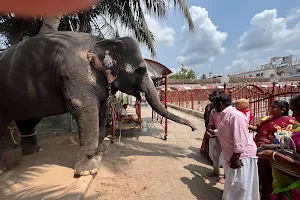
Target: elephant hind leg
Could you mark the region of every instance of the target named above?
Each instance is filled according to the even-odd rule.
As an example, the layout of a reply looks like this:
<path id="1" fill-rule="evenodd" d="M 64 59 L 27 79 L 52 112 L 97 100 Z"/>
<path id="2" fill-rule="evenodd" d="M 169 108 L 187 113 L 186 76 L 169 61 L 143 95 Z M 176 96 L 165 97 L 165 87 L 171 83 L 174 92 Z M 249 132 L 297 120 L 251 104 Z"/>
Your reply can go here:
<path id="1" fill-rule="evenodd" d="M 38 144 L 37 140 L 37 136 L 35 130 L 36 125 L 41 121 L 41 117 L 40 119 L 18 120 L 16 120 L 16 123 L 19 130 L 21 134 L 21 144 L 22 154 L 25 155 L 33 154 L 33 153 L 41 151 L 42 149 Z"/>
<path id="2" fill-rule="evenodd" d="M 1 139 L 3 135 L 10 121 L 11 120 L 3 120 L 0 115 L 0 137 Z M 2 174 L 6 169 L 6 167 L 4 163 L 3 162 L 1 154 L 2 154 L 2 148 L 0 145 L 0 174 Z"/>

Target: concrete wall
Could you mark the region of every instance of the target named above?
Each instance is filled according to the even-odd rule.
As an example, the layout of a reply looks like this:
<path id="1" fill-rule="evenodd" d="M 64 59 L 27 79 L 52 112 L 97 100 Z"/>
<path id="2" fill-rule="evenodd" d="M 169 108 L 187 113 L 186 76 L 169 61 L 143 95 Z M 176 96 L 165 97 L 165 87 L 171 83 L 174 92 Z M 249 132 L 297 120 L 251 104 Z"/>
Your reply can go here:
<path id="1" fill-rule="evenodd" d="M 286 76 L 293 75 L 297 73 L 297 67 L 300 67 L 300 65 L 295 65 L 291 66 L 288 66 L 277 68 L 278 73 L 283 73 L 282 76 Z"/>
<path id="2" fill-rule="evenodd" d="M 257 77 L 257 74 L 259 74 L 263 73 L 263 76 L 260 77 L 266 78 L 270 78 L 272 74 L 277 74 L 277 69 L 275 68 L 267 68 L 269 69 L 264 69 L 251 71 L 247 72 L 234 75 L 233 76 L 233 77 L 237 76 L 241 77 L 239 76 L 251 77 L 249 76 L 253 77 Z"/>
<path id="3" fill-rule="evenodd" d="M 181 107 L 167 103 L 167 106 L 171 108 L 174 108 L 175 109 L 191 115 L 198 117 L 203 119 L 204 117 L 204 113 L 196 111 L 193 111 L 193 110 Z"/>

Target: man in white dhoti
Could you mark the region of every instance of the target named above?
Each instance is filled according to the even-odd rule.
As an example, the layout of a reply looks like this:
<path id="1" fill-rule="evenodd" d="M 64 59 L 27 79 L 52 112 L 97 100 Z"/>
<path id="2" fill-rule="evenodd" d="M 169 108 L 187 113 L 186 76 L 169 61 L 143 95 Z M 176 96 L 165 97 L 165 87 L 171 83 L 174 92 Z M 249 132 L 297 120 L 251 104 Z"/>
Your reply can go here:
<path id="1" fill-rule="evenodd" d="M 217 112 L 220 112 L 220 120 L 216 130 L 209 130 L 210 133 L 218 136 L 224 156 L 225 162 L 225 171 L 226 179 L 223 194 L 223 200 L 259 200 L 259 189 L 258 168 L 257 163 L 258 159 L 256 155 L 257 151 L 257 148 L 252 136 L 249 132 L 247 119 L 245 115 L 231 106 L 231 98 L 226 94 L 221 94 L 214 99 Z M 218 134 L 218 130 L 222 130 L 222 134 Z"/>

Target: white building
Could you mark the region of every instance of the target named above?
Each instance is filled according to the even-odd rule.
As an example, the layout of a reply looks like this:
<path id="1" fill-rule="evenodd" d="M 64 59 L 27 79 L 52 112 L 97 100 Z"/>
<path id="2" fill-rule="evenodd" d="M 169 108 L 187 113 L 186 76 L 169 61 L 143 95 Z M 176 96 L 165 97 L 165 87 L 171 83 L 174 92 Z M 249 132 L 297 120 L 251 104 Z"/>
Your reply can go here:
<path id="1" fill-rule="evenodd" d="M 263 69 L 248 71 L 246 72 L 233 75 L 231 76 L 234 77 L 260 77 L 269 78 L 273 76 L 277 73 L 277 69 L 275 68 L 266 68 L 268 69 Z"/>
<path id="2" fill-rule="evenodd" d="M 277 71 L 279 75 L 287 77 L 285 76 L 291 76 L 297 74 L 299 74 L 300 72 L 300 64 L 298 63 L 290 66 L 286 66 L 277 68 Z"/>
<path id="3" fill-rule="evenodd" d="M 288 55 L 290 56 L 282 57 L 274 57 L 270 59 L 270 63 L 265 64 L 263 65 L 259 68 L 241 73 L 233 74 L 232 77 L 258 77 L 269 78 L 274 76 L 277 75 L 287 77 L 285 76 L 290 76 L 295 75 L 300 73 L 300 62 L 296 60 L 294 62 L 293 59 L 293 55 Z"/>

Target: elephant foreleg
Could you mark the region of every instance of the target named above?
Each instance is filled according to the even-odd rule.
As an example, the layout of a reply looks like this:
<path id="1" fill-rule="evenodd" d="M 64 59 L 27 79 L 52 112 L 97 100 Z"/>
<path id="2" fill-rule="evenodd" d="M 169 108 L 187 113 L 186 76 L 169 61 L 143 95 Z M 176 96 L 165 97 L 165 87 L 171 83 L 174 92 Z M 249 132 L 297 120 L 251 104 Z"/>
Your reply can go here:
<path id="1" fill-rule="evenodd" d="M 35 130 L 36 125 L 42 120 L 40 119 L 31 119 L 27 120 L 15 120 L 16 123 L 19 130 L 21 134 L 21 144 L 22 154 L 25 155 L 33 154 L 33 153 L 41 151 L 43 149 L 38 145 L 37 136 Z"/>
<path id="2" fill-rule="evenodd" d="M 80 146 L 81 146 L 77 156 L 77 160 L 75 166 L 75 173 L 82 176 L 84 175 L 95 174 L 97 171 L 99 166 L 95 156 L 99 142 L 98 137 L 99 139 L 99 113 L 98 102 L 96 98 L 91 97 L 85 98 L 84 102 L 81 100 L 84 98 L 79 98 L 77 97 L 75 102 L 74 97 L 70 102 L 72 108 L 71 112 L 73 116 L 76 120 L 78 125 L 79 132 Z"/>

